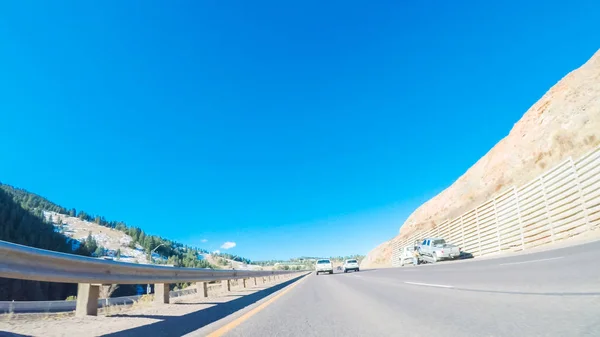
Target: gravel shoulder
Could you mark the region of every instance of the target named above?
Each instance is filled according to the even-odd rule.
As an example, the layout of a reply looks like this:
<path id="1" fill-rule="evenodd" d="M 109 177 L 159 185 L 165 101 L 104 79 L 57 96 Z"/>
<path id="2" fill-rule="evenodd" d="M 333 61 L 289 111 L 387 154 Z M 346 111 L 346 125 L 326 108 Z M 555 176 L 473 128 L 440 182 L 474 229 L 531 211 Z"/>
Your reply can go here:
<path id="1" fill-rule="evenodd" d="M 95 317 L 78 318 L 70 314 L 56 314 L 14 315 L 8 314 L 0 315 L 0 336 L 77 336 L 181 336 L 212 324 L 218 324 L 225 318 L 258 302 L 297 280 L 297 278 L 285 278 L 265 283 L 259 278 L 255 287 L 253 279 L 247 280 L 247 288 L 243 288 L 241 282 L 232 285 L 231 292 L 227 292 L 225 288 L 218 286 L 213 286 L 209 291 L 209 297 L 205 298 L 197 294 L 173 298 L 170 304 L 160 305 L 155 304 L 150 300 L 143 300 L 131 306 L 125 307 L 111 307 L 101 312 Z"/>

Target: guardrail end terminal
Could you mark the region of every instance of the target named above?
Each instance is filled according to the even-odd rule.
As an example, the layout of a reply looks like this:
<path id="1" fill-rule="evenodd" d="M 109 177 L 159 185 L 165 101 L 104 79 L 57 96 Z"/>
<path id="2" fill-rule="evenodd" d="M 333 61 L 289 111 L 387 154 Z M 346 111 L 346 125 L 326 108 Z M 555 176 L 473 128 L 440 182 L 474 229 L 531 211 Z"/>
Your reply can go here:
<path id="1" fill-rule="evenodd" d="M 76 317 L 97 316 L 98 308 L 98 304 L 99 292 L 100 288 L 99 285 L 95 285 L 84 283 L 79 283 L 78 286 L 76 309 L 75 313 Z"/>

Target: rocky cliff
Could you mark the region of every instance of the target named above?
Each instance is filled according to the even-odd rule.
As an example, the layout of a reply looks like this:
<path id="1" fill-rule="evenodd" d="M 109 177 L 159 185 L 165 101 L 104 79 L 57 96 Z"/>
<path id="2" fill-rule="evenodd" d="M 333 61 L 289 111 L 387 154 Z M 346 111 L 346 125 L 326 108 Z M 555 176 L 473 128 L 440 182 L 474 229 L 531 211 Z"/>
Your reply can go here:
<path id="1" fill-rule="evenodd" d="M 499 142 L 464 174 L 448 188 L 416 209 L 401 227 L 399 235 L 373 249 L 363 261 L 362 268 L 391 266 L 392 242 L 403 240 L 416 231 L 427 230 L 448 219 L 454 218 L 478 205 L 496 194 L 513 185 L 519 186 L 529 181 L 569 156 L 578 157 L 600 144 L 600 50 L 582 66 L 567 75 L 555 85 L 523 115 L 506 137 Z"/>

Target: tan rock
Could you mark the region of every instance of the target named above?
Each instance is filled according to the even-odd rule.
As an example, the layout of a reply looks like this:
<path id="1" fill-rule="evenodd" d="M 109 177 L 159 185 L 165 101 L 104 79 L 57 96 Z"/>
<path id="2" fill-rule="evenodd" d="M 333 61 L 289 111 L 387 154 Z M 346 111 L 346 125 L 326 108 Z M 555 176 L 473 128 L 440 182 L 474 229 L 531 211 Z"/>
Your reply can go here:
<path id="1" fill-rule="evenodd" d="M 369 253 L 363 263 L 362 268 L 391 266 L 392 242 L 410 237 L 415 231 L 427 230 L 448 219 L 452 219 L 475 207 L 496 194 L 510 187 L 522 185 L 570 156 L 577 158 L 594 148 L 600 145 L 600 51 L 597 51 L 584 65 L 568 74 L 547 92 L 538 102 L 533 105 L 515 125 L 508 135 L 498 143 L 453 184 L 445 190 L 416 209 L 401 227 L 399 235 L 393 239 L 383 243 Z"/>

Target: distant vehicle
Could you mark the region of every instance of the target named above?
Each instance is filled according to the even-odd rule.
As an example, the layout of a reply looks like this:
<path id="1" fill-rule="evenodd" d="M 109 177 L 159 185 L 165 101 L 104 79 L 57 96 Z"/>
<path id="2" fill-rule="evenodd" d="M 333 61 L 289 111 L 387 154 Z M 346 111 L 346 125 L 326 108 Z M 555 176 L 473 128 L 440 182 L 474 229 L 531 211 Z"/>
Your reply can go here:
<path id="1" fill-rule="evenodd" d="M 400 255 L 400 264 L 402 267 L 406 263 L 414 264 L 414 248 L 413 246 L 409 246 L 403 248 Z"/>
<path id="2" fill-rule="evenodd" d="M 344 262 L 343 269 L 344 273 L 346 273 L 349 271 L 354 271 L 358 272 L 359 270 L 359 265 L 357 260 L 353 259 L 349 259 Z"/>
<path id="3" fill-rule="evenodd" d="M 332 262 L 328 259 L 321 259 L 316 262 L 315 268 L 316 274 L 317 276 L 319 273 L 326 272 L 330 274 L 333 274 L 333 267 Z"/>
<path id="4" fill-rule="evenodd" d="M 445 239 L 439 238 L 426 238 L 421 244 L 417 246 L 419 250 L 420 256 L 420 260 L 423 260 L 427 262 L 435 263 L 438 261 L 448 259 L 454 259 L 460 256 L 461 252 L 459 247 L 451 244 L 446 243 Z"/>
<path id="5" fill-rule="evenodd" d="M 342 267 L 341 266 L 337 266 L 336 270 L 337 269 L 338 270 L 342 270 Z"/>

